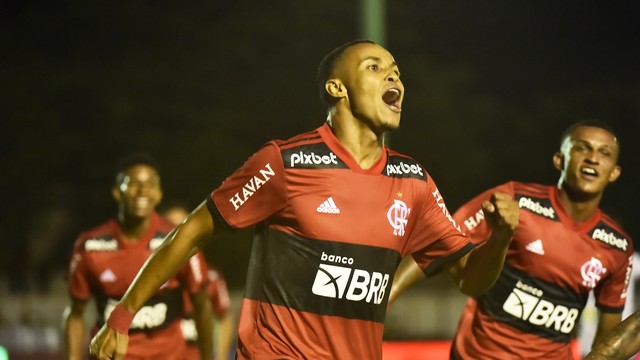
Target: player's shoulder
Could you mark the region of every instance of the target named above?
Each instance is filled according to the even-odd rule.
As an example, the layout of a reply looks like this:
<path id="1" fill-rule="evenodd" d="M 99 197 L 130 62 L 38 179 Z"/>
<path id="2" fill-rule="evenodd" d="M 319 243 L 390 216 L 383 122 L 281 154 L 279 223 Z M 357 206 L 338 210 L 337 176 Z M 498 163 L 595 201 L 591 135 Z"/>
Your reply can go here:
<path id="1" fill-rule="evenodd" d="M 538 198 L 546 198 L 550 197 L 551 186 L 549 185 L 530 182 L 510 181 L 502 185 L 512 188 L 514 193 L 523 196 Z"/>
<path id="2" fill-rule="evenodd" d="M 387 162 L 384 170 L 383 171 L 383 175 L 392 177 L 420 179 L 426 182 L 429 176 L 426 170 L 419 161 L 410 156 L 391 149 L 387 149 Z"/>
<path id="3" fill-rule="evenodd" d="M 116 237 L 116 219 L 110 219 L 102 223 L 86 230 L 80 233 L 75 242 L 74 249 L 81 252 L 102 251 L 114 251 L 118 249 L 118 243 Z"/>
<path id="4" fill-rule="evenodd" d="M 616 249 L 627 253 L 631 253 L 634 251 L 632 238 L 628 234 L 614 218 L 602 211 L 601 211 L 599 220 L 590 232 L 591 237 L 604 243 Z"/>

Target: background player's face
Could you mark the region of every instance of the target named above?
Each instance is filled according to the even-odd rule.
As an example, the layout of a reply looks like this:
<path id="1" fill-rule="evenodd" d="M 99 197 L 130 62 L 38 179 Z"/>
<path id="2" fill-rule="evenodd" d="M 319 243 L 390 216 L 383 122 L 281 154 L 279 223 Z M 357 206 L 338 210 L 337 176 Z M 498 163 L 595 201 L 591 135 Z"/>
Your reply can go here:
<path id="1" fill-rule="evenodd" d="M 600 195 L 608 184 L 616 180 L 620 174 L 620 168 L 617 164 L 619 153 L 619 148 L 616 138 L 609 132 L 598 127 L 582 126 L 575 129 L 573 133 L 563 141 L 560 152 L 554 156 L 554 164 L 561 172 L 561 182 L 575 192 L 587 195 Z"/>
<path id="2" fill-rule="evenodd" d="M 114 196 L 118 202 L 121 210 L 127 216 L 139 218 L 146 218 L 152 214 L 162 198 L 162 193 L 159 175 L 155 169 L 147 165 L 139 164 L 130 167 L 118 177 L 119 182 L 114 190 Z"/>
<path id="3" fill-rule="evenodd" d="M 346 99 L 352 112 L 355 117 L 365 122 L 377 133 L 395 129 L 400 125 L 401 106 L 404 94 L 404 87 L 399 77 L 400 73 L 393 57 L 388 51 L 379 45 L 367 43 L 361 43 L 352 46 L 345 50 L 339 60 L 334 73 L 346 88 Z"/>

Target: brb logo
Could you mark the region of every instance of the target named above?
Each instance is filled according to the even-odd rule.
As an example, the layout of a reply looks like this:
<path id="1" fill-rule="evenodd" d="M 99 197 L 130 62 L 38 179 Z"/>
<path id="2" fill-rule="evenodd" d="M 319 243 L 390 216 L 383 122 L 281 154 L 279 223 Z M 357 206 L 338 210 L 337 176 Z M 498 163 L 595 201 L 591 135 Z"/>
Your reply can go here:
<path id="1" fill-rule="evenodd" d="M 388 220 L 390 224 L 394 229 L 393 234 L 396 236 L 403 236 L 405 233 L 405 227 L 408 222 L 407 218 L 410 212 L 410 210 L 404 202 L 396 199 L 393 205 L 388 209 L 387 216 Z"/>
<path id="2" fill-rule="evenodd" d="M 573 329 L 580 312 L 577 308 L 569 308 L 563 305 L 555 304 L 547 300 L 541 298 L 543 291 L 518 281 L 515 287 L 503 305 L 503 310 L 514 317 L 518 318 L 537 326 L 541 326 L 558 331 L 564 334 L 569 334 Z"/>
<path id="3" fill-rule="evenodd" d="M 312 293 L 320 296 L 339 299 L 346 299 L 352 301 L 365 301 L 369 303 L 379 304 L 382 303 L 389 280 L 389 275 L 374 271 L 372 272 L 365 270 L 320 263 L 312 288 Z M 322 251 L 321 261 L 347 265 L 354 265 L 354 259 L 350 257 L 344 257 L 336 255 L 327 254 Z"/>
<path id="4" fill-rule="evenodd" d="M 583 285 L 591 289 L 595 288 L 597 283 L 606 272 L 607 270 L 603 265 L 601 261 L 597 259 L 592 257 L 591 259 L 583 264 L 581 268 L 581 274 L 583 278 Z"/>

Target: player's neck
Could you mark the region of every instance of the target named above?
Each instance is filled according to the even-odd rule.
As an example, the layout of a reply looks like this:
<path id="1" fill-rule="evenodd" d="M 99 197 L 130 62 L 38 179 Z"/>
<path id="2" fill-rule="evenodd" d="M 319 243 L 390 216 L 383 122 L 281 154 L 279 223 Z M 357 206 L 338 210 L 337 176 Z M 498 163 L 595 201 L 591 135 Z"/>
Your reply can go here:
<path id="1" fill-rule="evenodd" d="M 121 231 L 125 238 L 125 241 L 132 242 L 136 242 L 140 241 L 149 228 L 151 222 L 151 218 L 149 217 L 142 218 L 127 216 L 120 214 L 118 218 L 121 227 Z"/>
<path id="2" fill-rule="evenodd" d="M 590 219 L 594 215 L 598 208 L 602 195 L 602 193 L 590 196 L 579 196 L 561 187 L 558 190 L 560 201 L 567 214 L 576 222 L 584 222 Z"/>
<path id="3" fill-rule="evenodd" d="M 338 114 L 334 112 L 330 115 L 329 122 L 334 134 L 341 144 L 349 152 L 362 169 L 367 169 L 374 165 L 379 160 L 383 153 L 383 138 L 382 134 L 378 135 L 368 126 L 354 117 L 350 113 L 345 115 L 344 113 Z"/>

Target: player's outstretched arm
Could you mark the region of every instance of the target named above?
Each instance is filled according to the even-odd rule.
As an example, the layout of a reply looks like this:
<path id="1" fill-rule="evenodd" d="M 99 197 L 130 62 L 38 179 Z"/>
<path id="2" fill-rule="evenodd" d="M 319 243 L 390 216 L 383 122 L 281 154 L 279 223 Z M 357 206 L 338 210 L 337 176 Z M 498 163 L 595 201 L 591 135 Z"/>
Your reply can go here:
<path id="1" fill-rule="evenodd" d="M 96 336 L 91 340 L 90 351 L 99 359 L 120 359 L 125 355 L 128 341 L 127 331 L 133 316 L 156 291 L 165 282 L 178 271 L 187 260 L 203 247 L 206 242 L 212 238 L 214 228 L 213 221 L 204 201 L 189 216 L 186 220 L 168 235 L 162 245 L 158 247 L 145 263 L 121 300 L 114 310 L 109 319 Z"/>
<path id="2" fill-rule="evenodd" d="M 482 205 L 485 218 L 491 230 L 491 235 L 487 241 L 448 267 L 447 271 L 462 293 L 472 296 L 480 296 L 494 284 L 501 272 L 510 242 L 519 222 L 519 209 L 518 204 L 510 194 L 496 192 L 491 197 L 489 201 L 485 201 Z"/>
<path id="3" fill-rule="evenodd" d="M 622 360 L 627 359 L 640 350 L 640 311 L 632 314 L 619 324 L 600 341 L 596 343 L 592 350 L 583 360 Z"/>

